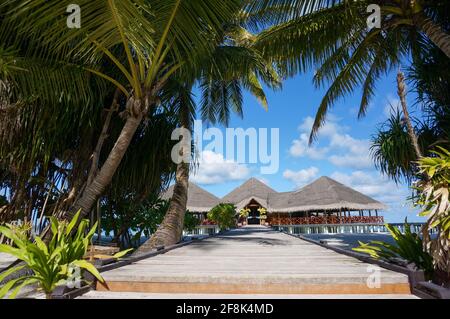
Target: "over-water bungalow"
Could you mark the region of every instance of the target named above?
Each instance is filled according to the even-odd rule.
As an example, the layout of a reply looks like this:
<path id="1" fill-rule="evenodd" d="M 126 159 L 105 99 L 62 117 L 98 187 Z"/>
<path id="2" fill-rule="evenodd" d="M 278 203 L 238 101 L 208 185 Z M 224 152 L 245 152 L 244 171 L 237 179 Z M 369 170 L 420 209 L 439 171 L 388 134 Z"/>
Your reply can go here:
<path id="1" fill-rule="evenodd" d="M 216 205 L 220 203 L 230 203 L 235 205 L 237 214 L 245 210 L 246 214 L 240 214 L 239 222 L 243 224 L 265 224 L 273 226 L 282 225 L 319 225 L 360 224 L 383 224 L 384 220 L 379 211 L 386 209 L 386 205 L 367 196 L 328 177 L 323 176 L 318 179 L 296 191 L 286 192 L 277 192 L 256 178 L 251 178 L 222 198 L 217 197 L 195 184 L 190 182 L 187 207 L 189 213 L 195 214 L 201 221 L 203 225 L 211 224 L 207 219 L 207 213 Z M 170 199 L 173 192 L 173 185 L 161 197 L 165 199 Z"/>

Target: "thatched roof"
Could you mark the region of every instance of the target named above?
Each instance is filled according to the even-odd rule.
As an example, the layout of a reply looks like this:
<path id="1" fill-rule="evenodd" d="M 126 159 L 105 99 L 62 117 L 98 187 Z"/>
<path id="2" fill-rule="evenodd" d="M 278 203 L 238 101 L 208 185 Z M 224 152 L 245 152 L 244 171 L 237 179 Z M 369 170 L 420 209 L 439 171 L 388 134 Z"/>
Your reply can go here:
<path id="1" fill-rule="evenodd" d="M 351 210 L 365 210 L 386 209 L 385 205 L 361 193 L 338 182 L 328 177 L 322 176 L 322 177 L 298 190 L 293 192 L 270 194 L 268 202 L 269 204 L 268 211 L 273 212 L 294 212 L 307 211 L 336 210 L 344 209 Z"/>
<path id="2" fill-rule="evenodd" d="M 191 212 L 208 212 L 220 202 L 219 198 L 200 187 L 195 184 L 190 182 L 189 184 L 188 193 L 187 209 Z M 160 197 L 166 200 L 172 198 L 174 185 L 172 185 Z"/>
<path id="3" fill-rule="evenodd" d="M 223 203 L 230 203 L 235 204 L 238 210 L 245 207 L 253 198 L 257 202 L 264 207 L 268 207 L 268 200 L 269 194 L 275 193 L 277 192 L 262 182 L 255 178 L 251 178 L 234 190 L 222 198 L 221 201 Z"/>
<path id="4" fill-rule="evenodd" d="M 232 203 L 239 210 L 245 207 L 253 200 L 257 202 L 269 212 L 276 213 L 284 213 L 314 211 L 361 210 L 373 210 L 377 209 L 382 210 L 387 208 L 385 205 L 363 194 L 328 177 L 323 176 L 311 183 L 296 191 L 279 193 L 274 190 L 262 182 L 255 178 L 250 179 L 221 199 L 210 193 L 193 183 L 189 183 L 189 188 L 187 209 L 192 212 L 208 212 L 215 206 L 220 203 Z M 173 184 L 161 197 L 164 199 L 171 199 L 173 192 Z"/>

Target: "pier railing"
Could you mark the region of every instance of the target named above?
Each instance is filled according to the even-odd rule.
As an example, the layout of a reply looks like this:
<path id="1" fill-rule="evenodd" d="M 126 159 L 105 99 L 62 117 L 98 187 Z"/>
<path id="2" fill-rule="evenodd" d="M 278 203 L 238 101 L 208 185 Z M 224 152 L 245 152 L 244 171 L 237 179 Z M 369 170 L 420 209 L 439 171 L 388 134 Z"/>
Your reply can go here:
<path id="1" fill-rule="evenodd" d="M 365 234 L 370 233 L 387 233 L 388 231 L 385 225 L 380 223 L 372 224 L 364 224 L 322 224 L 300 225 L 278 225 L 272 226 L 274 229 L 292 234 L 356 234 L 361 233 Z M 410 223 L 409 226 L 412 232 L 420 234 L 424 223 Z M 405 231 L 405 225 L 402 223 L 388 223 L 391 225 L 399 229 L 403 234 Z M 435 229 L 430 230 L 430 234 L 436 233 Z"/>
<path id="2" fill-rule="evenodd" d="M 208 224 L 210 225 L 200 225 L 196 227 L 195 228 L 195 229 L 188 231 L 183 231 L 183 235 L 185 236 L 200 235 L 212 235 L 218 233 L 220 230 L 218 226 L 213 224 Z"/>
<path id="3" fill-rule="evenodd" d="M 348 217 L 326 216 L 297 217 L 284 217 L 270 216 L 267 221 L 271 226 L 280 225 L 309 225 L 340 224 L 384 224 L 384 218 L 381 216 L 352 216 Z"/>

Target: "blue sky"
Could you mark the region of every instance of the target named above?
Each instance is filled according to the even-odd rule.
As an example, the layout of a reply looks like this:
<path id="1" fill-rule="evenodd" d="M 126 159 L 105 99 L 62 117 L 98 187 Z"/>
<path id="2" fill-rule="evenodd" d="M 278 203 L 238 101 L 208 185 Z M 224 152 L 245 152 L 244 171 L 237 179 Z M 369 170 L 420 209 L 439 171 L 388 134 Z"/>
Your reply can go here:
<path id="1" fill-rule="evenodd" d="M 326 88 L 316 89 L 312 83 L 312 74 L 301 75 L 284 82 L 282 91 L 274 92 L 266 89 L 270 109 L 266 112 L 250 94 L 244 94 L 244 119 L 233 116 L 228 126 L 234 128 L 279 128 L 279 155 L 280 165 L 277 174 L 263 175 L 259 171 L 260 164 L 239 164 L 223 158 L 223 152 L 208 152 L 206 159 L 201 160 L 198 170 L 190 179 L 217 196 L 221 197 L 251 177 L 257 177 L 277 191 L 292 191 L 324 175 L 331 177 L 355 189 L 387 204 L 391 208 L 383 214 L 387 222 L 402 222 L 406 215 L 409 221 L 422 221 L 406 198 L 411 194 L 406 185 L 397 185 L 380 174 L 375 168 L 369 154 L 370 138 L 374 133 L 378 125 L 388 118 L 391 104 L 398 106 L 396 91 L 395 73 L 391 73 L 378 82 L 375 96 L 364 119 L 357 120 L 357 114 L 360 98 L 360 90 L 356 90 L 354 94 L 338 101 L 333 107 L 323 128 L 320 132 L 317 140 L 312 147 L 307 147 L 306 141 L 313 118 Z M 413 104 L 415 96 L 412 92 L 408 97 L 411 113 L 420 112 Z"/>

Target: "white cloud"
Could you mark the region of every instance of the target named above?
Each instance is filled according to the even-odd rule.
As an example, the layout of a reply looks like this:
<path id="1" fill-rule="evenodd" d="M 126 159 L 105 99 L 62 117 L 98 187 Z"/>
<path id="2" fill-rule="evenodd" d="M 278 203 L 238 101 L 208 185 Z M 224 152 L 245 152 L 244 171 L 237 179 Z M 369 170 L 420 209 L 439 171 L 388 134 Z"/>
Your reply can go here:
<path id="1" fill-rule="evenodd" d="M 327 121 L 323 124 L 318 132 L 318 138 L 323 137 L 330 137 L 345 130 L 346 128 L 337 124 L 338 120 L 335 116 L 329 115 Z M 309 116 L 304 119 L 302 123 L 300 124 L 299 129 L 302 132 L 309 133 L 313 127 L 314 119 Z"/>
<path id="2" fill-rule="evenodd" d="M 283 173 L 283 177 L 291 181 L 298 187 L 302 186 L 316 178 L 319 171 L 319 169 L 318 168 L 313 166 L 307 169 L 299 170 L 300 171 L 285 170 Z"/>
<path id="3" fill-rule="evenodd" d="M 327 158 L 333 165 L 340 167 L 350 167 L 359 169 L 372 168 L 373 166 L 369 153 L 370 144 L 369 140 L 355 138 L 346 133 L 347 128 L 338 124 L 338 119 L 331 116 L 325 124 L 320 129 L 317 136 L 317 141 L 312 145 L 308 147 L 308 138 L 314 121 L 312 117 L 306 117 L 299 127 L 300 132 L 300 137 L 292 142 L 289 152 L 293 157 L 307 157 L 316 160 Z M 320 148 L 319 144 L 324 142 L 328 143 Z"/>
<path id="4" fill-rule="evenodd" d="M 241 180 L 247 178 L 250 174 L 250 169 L 245 164 L 239 164 L 234 161 L 225 159 L 222 154 L 211 151 L 203 151 L 200 156 L 199 162 L 199 166 L 191 177 L 192 181 L 199 184 L 218 184 L 230 181 Z"/>
<path id="5" fill-rule="evenodd" d="M 328 149 L 326 148 L 320 148 L 313 146 L 308 146 L 308 137 L 306 133 L 302 133 L 299 139 L 294 140 L 290 149 L 290 154 L 295 157 L 304 157 L 304 156 L 308 157 L 312 159 L 323 159 L 328 151 Z"/>

